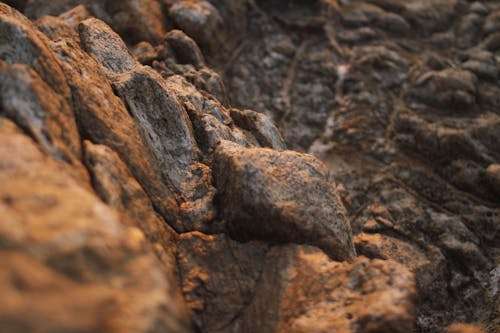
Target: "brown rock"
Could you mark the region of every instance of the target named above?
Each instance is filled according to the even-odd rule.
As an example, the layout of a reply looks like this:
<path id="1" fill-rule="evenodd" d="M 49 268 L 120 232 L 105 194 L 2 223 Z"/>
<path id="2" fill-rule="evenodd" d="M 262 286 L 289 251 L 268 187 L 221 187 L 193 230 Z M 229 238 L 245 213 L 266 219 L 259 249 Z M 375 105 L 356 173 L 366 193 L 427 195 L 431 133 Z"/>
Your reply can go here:
<path id="1" fill-rule="evenodd" d="M 195 41 L 188 36 L 180 30 L 171 30 L 165 37 L 166 42 L 170 45 L 174 52 L 176 57 L 177 61 L 182 64 L 192 64 L 198 69 L 204 66 L 205 64 L 204 58 Z"/>
<path id="2" fill-rule="evenodd" d="M 11 66 L 0 60 L 0 101 L 1 109 L 0 114 L 11 118 L 41 145 L 44 150 L 60 160 L 68 162 L 74 169 L 72 173 L 84 183 L 88 181 L 88 176 L 80 162 L 81 156 L 80 138 L 72 111 L 65 98 L 54 91 L 45 83 L 35 71 L 25 64 L 15 64 Z"/>
<path id="3" fill-rule="evenodd" d="M 105 68 L 116 92 L 126 104 L 130 113 L 140 128 L 157 161 L 163 176 L 163 181 L 173 190 L 174 196 L 169 200 L 176 200 L 178 207 L 171 209 L 168 215 L 169 221 L 178 231 L 200 230 L 204 231 L 212 229 L 210 222 L 215 218 L 215 210 L 212 202 L 214 191 L 211 185 L 211 179 L 210 170 L 203 164 L 199 162 L 199 150 L 195 141 L 192 126 L 188 116 L 175 94 L 161 76 L 151 68 L 142 66 L 134 61 L 120 37 L 115 33 L 103 22 L 95 19 L 90 19 L 82 22 L 79 27 L 81 40 L 85 50 Z"/>
<path id="4" fill-rule="evenodd" d="M 112 26 L 114 30 L 118 32 L 131 43 L 136 43 L 144 40 L 155 43 L 160 42 L 165 32 L 162 10 L 158 1 L 152 0 L 135 0 L 113 1 L 109 0 L 103 1 L 85 0 L 81 1 L 75 0 L 29 0 L 26 6 L 25 11 L 26 15 L 33 19 L 48 15 L 57 16 L 69 11 L 74 11 L 75 7 L 83 5 L 94 16 L 104 21 Z M 79 16 L 81 21 L 84 16 Z M 82 9 L 77 9 L 80 13 Z"/>
<path id="5" fill-rule="evenodd" d="M 92 177 L 92 183 L 95 190 L 102 200 L 111 206 L 116 208 L 129 217 L 131 225 L 137 226 L 144 234 L 157 252 L 159 258 L 165 262 L 166 267 L 175 267 L 175 261 L 174 255 L 177 239 L 177 235 L 155 211 L 150 200 L 140 185 L 133 177 L 127 167 L 117 154 L 110 148 L 106 146 L 93 144 L 89 141 L 85 141 L 84 144 L 85 151 L 84 158 L 85 163 Z"/>
<path id="6" fill-rule="evenodd" d="M 81 22 L 79 26 L 79 32 L 83 49 L 99 62 L 103 68 L 110 72 L 110 74 L 120 74 L 131 70 L 137 65 L 121 38 L 108 26 L 103 22 L 94 18 L 90 18 Z"/>
<path id="7" fill-rule="evenodd" d="M 79 185 L 66 174 L 61 163 L 42 153 L 35 144 L 10 122 L 0 118 L 0 182 L 0 209 L 2 216 L 0 227 L 0 237 L 2 245 L 1 261 L 8 263 L 0 275 L 0 288 L 3 298 L 0 314 L 0 327 L 10 332 L 47 332 L 62 331 L 150 332 L 156 330 L 165 330 L 175 332 L 187 332 L 186 320 L 182 315 L 182 305 L 168 295 L 170 287 L 156 258 L 148 246 L 141 231 L 122 224 L 116 211 L 103 204 L 95 195 Z"/>
<path id="8" fill-rule="evenodd" d="M 177 254 L 177 258 L 184 296 L 188 305 L 195 315 L 195 321 L 204 332 L 223 332 L 228 330 L 236 319 L 244 312 L 247 305 L 251 300 L 256 291 L 259 277 L 264 267 L 264 257 L 268 247 L 265 243 L 259 242 L 238 243 L 224 235 L 207 235 L 197 232 L 193 232 L 180 235 Z"/>
<path id="9" fill-rule="evenodd" d="M 55 93 L 59 94 L 70 103 L 70 92 L 59 64 L 55 56 L 50 50 L 48 46 L 49 41 L 47 37 L 40 32 L 28 19 L 18 12 L 5 4 L 0 3 L 0 28 L 3 32 L 0 35 L 0 45 L 2 45 L 2 50 L 0 53 L 0 59 L 11 65 L 16 63 L 25 64 L 33 69 L 45 83 L 53 89 Z"/>
<path id="10" fill-rule="evenodd" d="M 101 72 L 99 64 L 91 57 L 80 49 L 75 41 L 67 39 L 61 39 L 52 44 L 54 51 L 60 56 L 62 65 L 69 84 L 72 89 L 73 105 L 79 128 L 83 138 L 91 140 L 96 143 L 107 145 L 117 152 L 141 185 L 142 185 L 156 208 L 170 223 L 178 218 L 176 214 L 177 206 L 173 192 L 163 180 L 162 173 L 156 157 L 147 142 L 141 129 L 127 111 L 126 106 L 115 94 L 105 74 Z"/>
<path id="11" fill-rule="evenodd" d="M 480 328 L 479 327 L 467 324 L 456 323 L 451 325 L 446 329 L 446 333 L 483 333 L 484 331 Z"/>
<path id="12" fill-rule="evenodd" d="M 259 239 L 275 242 L 293 242 L 311 244 L 320 247 L 333 258 L 339 260 L 351 260 L 356 256 L 352 242 L 350 225 L 345 216 L 344 209 L 338 198 L 333 185 L 330 181 L 327 169 L 320 161 L 309 155 L 288 151 L 279 152 L 268 149 L 256 148 L 247 149 L 234 143 L 223 141 L 217 149 L 214 156 L 214 175 L 222 210 L 223 217 L 226 221 L 231 235 L 240 240 Z"/>
<path id="13" fill-rule="evenodd" d="M 410 332 L 412 328 L 415 292 L 412 274 L 403 266 L 392 261 L 372 260 L 361 257 L 350 264 L 331 261 L 324 253 L 313 247 L 289 245 L 274 248 L 267 254 L 264 269 L 257 291 L 243 317 L 238 325 L 242 332 L 352 332 Z"/>
<path id="14" fill-rule="evenodd" d="M 261 113 L 250 110 L 243 110 L 231 109 L 231 116 L 237 126 L 248 131 L 250 131 L 259 143 L 261 147 L 268 147 L 280 151 L 286 149 L 286 145 L 279 131 L 270 118 Z"/>
<path id="15" fill-rule="evenodd" d="M 169 10 L 169 15 L 177 26 L 198 43 L 210 53 L 215 53 L 221 40 L 222 26 L 223 22 L 219 12 L 210 2 L 204 0 L 196 1 L 191 1 L 181 0 L 172 5 Z"/>
<path id="16" fill-rule="evenodd" d="M 467 71 L 452 69 L 447 69 L 437 72 L 432 71 L 424 74 L 416 79 L 414 90 L 410 91 L 408 95 L 432 106 L 445 107 L 470 107 L 475 103 L 476 97 L 476 85 L 477 79 L 475 75 Z"/>
<path id="17" fill-rule="evenodd" d="M 161 6 L 158 0 L 124 0 L 120 1 L 107 1 L 107 5 L 106 9 L 111 17 L 111 27 L 130 42 L 135 43 L 141 41 L 148 41 L 157 44 L 162 40 L 165 34 L 164 19 Z"/>
<path id="18" fill-rule="evenodd" d="M 192 125 L 186 112 L 180 104 L 177 98 L 168 87 L 161 76 L 153 70 L 143 67 L 120 77 L 120 80 L 114 83 L 117 92 L 127 105 L 132 114 L 149 138 L 148 143 L 152 148 L 166 179 L 180 197 L 180 208 L 183 220 L 177 222 L 176 228 L 180 231 L 199 230 L 207 230 L 211 227 L 207 224 L 214 218 L 214 210 L 212 202 L 214 191 L 211 185 L 211 172 L 207 167 L 199 162 L 199 152 L 193 133 Z"/>

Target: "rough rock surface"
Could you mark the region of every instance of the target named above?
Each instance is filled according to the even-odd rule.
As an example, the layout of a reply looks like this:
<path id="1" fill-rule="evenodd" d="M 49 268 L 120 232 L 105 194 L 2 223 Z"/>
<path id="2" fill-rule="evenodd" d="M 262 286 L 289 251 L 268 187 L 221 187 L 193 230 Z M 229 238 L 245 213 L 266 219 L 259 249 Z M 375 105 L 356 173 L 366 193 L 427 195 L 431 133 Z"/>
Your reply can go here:
<path id="1" fill-rule="evenodd" d="M 335 192 L 334 183 L 330 183 L 328 171 L 325 165 L 312 156 L 290 151 L 278 151 L 262 148 L 246 148 L 223 140 L 216 151 L 214 157 L 215 186 L 219 189 L 220 203 L 223 208 L 221 212 L 231 236 L 239 240 L 260 239 L 275 242 L 305 243 L 318 246 L 335 259 L 342 260 L 351 260 L 355 258 L 355 251 L 351 239 L 351 229 L 339 199 Z"/>
<path id="2" fill-rule="evenodd" d="M 497 333 L 500 325 L 500 3 L 490 0 L 316 0 L 312 1 L 220 0 L 12 0 L 0 2 L 0 269 L 0 332 L 247 332 L 402 332 Z"/>

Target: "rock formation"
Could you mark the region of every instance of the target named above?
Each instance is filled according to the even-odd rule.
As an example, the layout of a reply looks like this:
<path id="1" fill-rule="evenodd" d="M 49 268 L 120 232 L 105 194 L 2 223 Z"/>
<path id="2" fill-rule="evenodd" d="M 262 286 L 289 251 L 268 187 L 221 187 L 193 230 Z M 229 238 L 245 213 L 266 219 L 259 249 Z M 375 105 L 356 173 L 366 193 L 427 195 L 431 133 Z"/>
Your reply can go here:
<path id="1" fill-rule="evenodd" d="M 0 293 L 0 332 L 269 333 L 374 332 L 499 332 L 500 320 L 500 5 L 497 1 L 435 0 L 311 0 L 139 0 L 133 1 L 15 0 L 0 2 Z"/>

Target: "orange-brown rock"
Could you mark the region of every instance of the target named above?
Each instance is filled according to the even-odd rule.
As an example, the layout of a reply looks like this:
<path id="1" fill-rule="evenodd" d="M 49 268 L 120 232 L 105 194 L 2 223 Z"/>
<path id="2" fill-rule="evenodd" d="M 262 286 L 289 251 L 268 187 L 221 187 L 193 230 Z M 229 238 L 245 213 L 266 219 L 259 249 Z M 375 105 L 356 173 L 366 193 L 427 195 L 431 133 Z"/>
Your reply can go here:
<path id="1" fill-rule="evenodd" d="M 241 319 L 234 325 L 241 328 L 241 332 L 297 332 L 410 332 L 413 327 L 413 321 L 415 289 L 412 274 L 403 266 L 393 261 L 370 260 L 361 256 L 352 263 L 341 263 L 332 261 L 321 251 L 313 247 L 291 245 L 274 247 L 266 256 L 264 268 L 256 293 Z"/>
<path id="2" fill-rule="evenodd" d="M 188 332 L 188 324 L 182 314 L 182 303 L 170 295 L 170 290 L 175 289 L 167 279 L 143 234 L 139 229 L 123 224 L 116 210 L 107 206 L 93 193 L 80 185 L 66 173 L 60 162 L 43 153 L 34 142 L 10 121 L 0 118 L 0 182 L 0 208 L 1 214 L 0 232 L 1 246 L 0 259 L 5 265 L 0 276 L 0 288 L 3 298 L 0 308 L 0 326 L 3 331 L 14 332 L 98 331 L 115 332 L 150 332 L 156 330 L 165 330 L 175 332 Z"/>
<path id="3" fill-rule="evenodd" d="M 292 332 L 475 332 L 496 333 L 500 324 L 500 273 L 498 244 L 500 240 L 500 90 L 499 25 L 500 2 L 488 0 L 351 0 L 277 1 L 255 0 L 6 0 L 0 6 L 0 332 L 114 332 L 269 333 Z"/>

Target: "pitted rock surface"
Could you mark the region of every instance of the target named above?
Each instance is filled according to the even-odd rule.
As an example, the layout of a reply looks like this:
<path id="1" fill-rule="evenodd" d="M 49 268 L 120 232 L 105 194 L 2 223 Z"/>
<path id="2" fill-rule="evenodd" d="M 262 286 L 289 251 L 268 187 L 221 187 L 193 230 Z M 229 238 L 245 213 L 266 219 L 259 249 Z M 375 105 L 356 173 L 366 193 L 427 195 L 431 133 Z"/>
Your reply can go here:
<path id="1" fill-rule="evenodd" d="M 500 53 L 500 3 L 492 0 L 316 0 L 312 1 L 216 0 L 10 0 L 0 2 L 0 295 L 0 332 L 155 332 L 251 333 L 312 332 L 402 332 L 497 333 L 500 322 Z"/>

